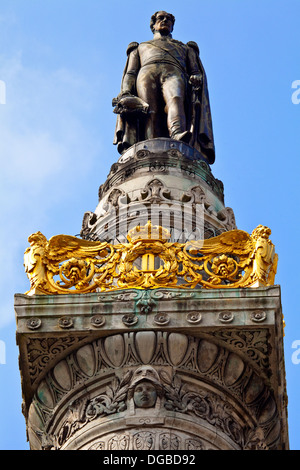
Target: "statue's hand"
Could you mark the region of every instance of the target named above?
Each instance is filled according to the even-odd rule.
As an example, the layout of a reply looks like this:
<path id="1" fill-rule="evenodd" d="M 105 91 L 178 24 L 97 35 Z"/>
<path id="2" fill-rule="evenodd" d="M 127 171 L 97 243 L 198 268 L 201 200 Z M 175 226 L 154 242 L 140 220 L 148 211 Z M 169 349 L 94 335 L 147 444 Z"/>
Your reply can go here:
<path id="1" fill-rule="evenodd" d="M 192 86 L 196 88 L 200 88 L 202 84 L 203 78 L 201 73 L 197 74 L 191 75 L 189 81 Z"/>
<path id="2" fill-rule="evenodd" d="M 117 114 L 131 113 L 134 112 L 148 113 L 149 107 L 148 103 L 147 103 L 140 98 L 133 95 L 129 93 L 123 93 L 118 96 L 116 100 L 113 100 L 113 106 L 115 106 L 113 112 Z"/>

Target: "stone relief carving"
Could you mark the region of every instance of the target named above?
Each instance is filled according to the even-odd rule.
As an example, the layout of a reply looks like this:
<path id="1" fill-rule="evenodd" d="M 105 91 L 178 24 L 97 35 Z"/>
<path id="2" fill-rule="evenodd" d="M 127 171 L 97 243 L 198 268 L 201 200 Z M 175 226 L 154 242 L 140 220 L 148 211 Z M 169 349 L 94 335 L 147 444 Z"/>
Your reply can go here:
<path id="1" fill-rule="evenodd" d="M 225 208 L 218 212 L 217 214 L 217 218 L 223 222 L 227 229 L 228 230 L 233 230 L 237 228 L 236 226 L 236 222 L 234 213 L 232 208 L 229 207 L 225 207 Z"/>
<path id="2" fill-rule="evenodd" d="M 106 238 L 106 232 L 110 233 L 109 224 L 106 219 L 117 218 L 114 221 L 115 226 L 124 231 L 121 227 L 129 218 L 130 220 L 143 215 L 146 219 L 150 217 L 152 204 L 158 205 L 155 210 L 159 212 L 159 205 L 163 204 L 166 211 L 166 204 L 171 204 L 169 218 L 175 213 L 179 222 L 181 212 L 186 210 L 188 205 L 191 205 L 184 217 L 192 217 L 194 226 L 199 218 L 199 206 L 201 206 L 201 210 L 211 221 L 204 219 L 204 238 L 209 238 L 217 235 L 223 231 L 233 230 L 236 229 L 235 217 L 231 208 L 226 208 L 222 211 L 216 212 L 215 208 L 209 203 L 203 190 L 200 186 L 196 186 L 190 190 L 176 195 L 175 191 L 167 188 L 158 178 L 149 181 L 136 197 L 132 198 L 128 194 L 115 188 L 110 195 L 113 199 L 112 201 L 108 200 L 103 205 L 101 214 L 97 216 L 96 215 L 84 217 L 80 234 L 82 238 L 96 241 L 100 238 Z M 226 217 L 220 216 L 219 212 L 232 214 Z M 221 226 L 217 228 L 210 222 L 214 221 Z M 197 233 L 196 238 L 203 238 L 203 233 Z M 122 231 L 122 236 L 126 239 L 126 233 Z M 181 227 L 173 227 L 178 230 Z M 103 225 L 106 220 L 107 225 Z"/>
<path id="3" fill-rule="evenodd" d="M 130 420 L 143 416 L 144 427 L 157 418 L 161 424 L 169 412 L 189 415 L 205 421 L 227 436 L 241 448 L 272 448 L 278 437 L 276 404 L 268 387 L 255 373 L 251 367 L 235 354 L 207 340 L 176 333 L 141 331 L 142 332 L 115 335 L 97 340 L 80 348 L 56 365 L 40 384 L 32 404 L 32 413 L 37 412 L 43 422 L 43 426 L 49 435 L 49 441 L 60 447 L 79 429 L 99 418 L 113 414 L 120 413 L 128 419 L 131 426 L 137 423 Z M 68 390 L 79 390 L 86 387 L 89 380 L 95 381 L 96 376 L 100 382 L 105 379 L 106 386 L 101 392 L 92 397 L 87 394 L 79 400 L 75 399 L 69 404 L 59 431 L 51 434 L 52 417 L 58 403 L 68 402 Z M 241 421 L 240 411 L 235 411 L 233 403 L 242 403 L 246 419 Z M 203 387 L 203 383 L 210 384 L 209 388 Z M 107 383 L 108 373 L 111 378 Z M 140 442 L 148 442 L 140 438 Z"/>
<path id="4" fill-rule="evenodd" d="M 114 208 L 115 208 L 122 204 L 126 204 L 130 203 L 130 199 L 128 195 L 124 191 L 117 188 L 114 188 L 109 194 L 105 205 L 104 206 L 104 210 L 108 212 Z"/>
<path id="5" fill-rule="evenodd" d="M 216 330 L 209 333 L 220 342 L 231 347 L 238 352 L 249 358 L 254 363 L 268 376 L 269 360 L 268 347 L 268 330 L 264 329 L 248 330 L 241 330 L 232 329 L 228 330 Z M 131 300 L 135 300 L 134 313 L 123 316 L 123 324 L 129 327 L 137 323 L 139 315 L 146 315 L 157 311 L 157 301 L 172 299 L 189 299 L 195 297 L 195 292 L 176 292 L 161 289 L 163 290 L 143 290 L 120 293 L 116 292 L 108 293 L 104 295 L 100 294 L 98 298 L 99 302 L 105 301 L 116 302 L 125 302 Z M 43 372 L 48 363 L 63 352 L 87 339 L 86 335 L 80 336 L 63 336 L 55 338 L 41 338 L 35 337 L 28 340 L 27 352 L 31 384 L 35 383 Z M 202 316 L 200 312 L 194 311 L 186 313 L 186 321 L 190 324 L 197 324 L 201 322 Z M 90 320 L 93 327 L 98 329 L 104 326 L 106 322 L 104 315 L 93 315 Z M 159 314 L 153 319 L 158 324 L 167 324 L 171 317 Z M 250 318 L 254 315 L 258 315 L 258 311 L 250 312 Z M 39 321 L 36 322 L 40 325 Z"/>
<path id="6" fill-rule="evenodd" d="M 53 358 L 77 343 L 79 343 L 87 337 L 85 336 L 63 336 L 65 337 L 32 338 L 28 341 L 27 352 L 29 363 L 29 370 L 31 382 L 32 384 L 37 380 L 39 375 Z"/>
<path id="7" fill-rule="evenodd" d="M 192 451 L 197 450 L 204 450 L 209 449 L 202 440 L 195 438 L 187 438 L 174 432 L 161 432 L 161 430 L 155 430 L 153 431 L 144 431 L 132 432 L 128 431 L 120 435 L 115 434 L 108 440 L 101 440 L 96 442 L 87 449 L 90 450 L 127 450 L 131 449 L 136 450 L 144 450 L 148 451 L 153 450 L 165 450 L 163 451 L 172 450 L 172 451 L 179 450 L 188 450 Z"/>
<path id="8" fill-rule="evenodd" d="M 267 372 L 269 366 L 268 339 L 269 334 L 267 330 L 261 329 L 256 330 L 221 330 L 212 332 L 213 336 L 225 342 L 225 344 L 232 345 L 236 349 L 243 352 L 245 354 L 260 367 L 262 371 L 266 370 Z"/>
<path id="9" fill-rule="evenodd" d="M 112 188 L 125 181 L 135 173 L 145 170 L 154 173 L 166 173 L 174 168 L 185 176 L 192 178 L 204 180 L 219 197 L 222 201 L 224 198 L 224 190 L 223 183 L 214 177 L 208 164 L 204 161 L 198 160 L 190 156 L 187 156 L 190 149 L 186 147 L 183 154 L 179 149 L 173 148 L 166 151 L 162 149 L 158 150 L 154 147 L 151 151 L 148 149 L 140 149 L 135 152 L 131 151 L 127 154 L 123 154 L 118 163 L 114 163 L 107 178 L 106 182 L 101 185 L 99 189 L 99 200 Z"/>
<path id="10" fill-rule="evenodd" d="M 111 384 L 106 387 L 105 393 L 95 397 L 93 399 L 83 398 L 79 400 L 76 400 L 69 405 L 68 408 L 65 419 L 58 434 L 57 441 L 59 447 L 76 432 L 83 427 L 89 422 L 104 415 L 108 415 L 121 412 L 127 408 L 125 400 L 127 395 L 129 378 L 132 376 L 132 372 L 129 372 L 120 380 L 116 377 L 112 380 Z M 54 436 L 51 440 L 55 441 Z"/>
<path id="11" fill-rule="evenodd" d="M 169 201 L 171 198 L 171 191 L 167 188 L 165 187 L 164 183 L 160 180 L 156 178 L 154 179 L 153 179 L 148 182 L 143 190 L 141 190 L 140 197 L 139 199 L 143 201 L 144 202 L 154 203 L 158 203 L 166 201 Z"/>
<path id="12" fill-rule="evenodd" d="M 204 204 L 206 200 L 206 196 L 204 191 L 202 187 L 200 186 L 195 186 L 190 189 L 190 190 L 183 193 L 181 197 L 181 201 L 184 202 L 188 202 L 194 204 Z"/>
<path id="13" fill-rule="evenodd" d="M 95 214 L 88 211 L 84 216 L 80 235 L 85 239 L 95 239 L 96 233 L 109 230 L 109 226 L 100 228 L 107 219 L 116 218 L 113 223 L 119 226 L 129 218 L 140 216 L 146 209 L 145 217 L 149 217 L 148 211 L 152 204 L 172 204 L 170 211 L 176 213 L 181 221 L 180 213 L 186 210 L 188 205 L 190 206 L 189 215 L 185 214 L 185 217 L 193 217 L 193 225 L 199 218 L 199 205 L 206 216 L 204 224 L 207 226 L 211 223 L 215 224 L 213 232 L 217 230 L 216 226 L 221 226 L 223 231 L 236 229 L 235 217 L 232 209 L 227 207 L 217 211 L 213 204 L 207 200 L 207 196 L 201 184 L 196 185 L 187 191 L 179 191 L 168 188 L 162 180 L 158 178 L 152 178 L 145 186 L 137 191 L 135 195 L 123 192 L 125 190 L 114 187 L 110 192 L 101 209 L 101 213 Z M 158 163 L 152 162 L 150 169 L 152 173 L 157 167 Z M 207 229 L 205 239 L 218 233 L 210 233 Z M 197 238 L 203 238 L 203 234 L 198 233 Z M 159 163 L 162 172 L 164 163 Z M 160 210 L 158 206 L 156 210 Z M 104 238 L 104 234 L 100 236 Z"/>
<path id="14" fill-rule="evenodd" d="M 74 434 L 88 423 L 104 415 L 129 411 L 129 415 L 134 415 L 136 409 L 148 410 L 150 408 L 156 408 L 157 413 L 162 407 L 161 401 L 164 397 L 164 408 L 169 411 L 192 415 L 196 418 L 199 417 L 220 430 L 242 448 L 251 448 L 254 444 L 260 448 L 267 447 L 264 441 L 264 435 L 261 428 L 254 430 L 239 422 L 237 418 L 233 407 L 217 395 L 201 388 L 191 391 L 188 384 L 182 382 L 179 376 L 175 375 L 171 378 L 164 370 L 157 371 L 151 366 L 142 366 L 134 372 L 128 371 L 120 381 L 115 377 L 106 389 L 106 393 L 93 398 L 76 400 L 69 405 L 66 416 L 57 436 L 50 436 L 49 442 L 55 443 L 58 448 L 62 445 Z M 144 449 L 152 450 L 156 439 L 156 431 L 140 431 L 132 436 L 133 440 L 133 449 L 139 450 Z M 159 434 L 159 449 L 166 450 L 178 450 L 181 446 L 181 439 L 174 433 L 163 432 Z M 116 435 L 108 441 L 107 448 L 112 450 L 129 449 L 130 434 L 124 434 Z M 143 419 L 139 418 L 139 423 L 153 424 L 147 415 Z M 193 446 L 202 447 L 199 441 L 193 442 L 190 438 L 188 442 L 189 447 Z"/>
<path id="15" fill-rule="evenodd" d="M 83 217 L 81 235 L 83 237 L 89 233 L 89 231 L 97 221 L 97 216 L 94 212 L 88 211 L 87 213 L 86 211 Z"/>
<path id="16" fill-rule="evenodd" d="M 166 386 L 166 396 L 167 400 L 165 406 L 169 410 L 191 414 L 201 418 L 213 425 L 219 428 L 235 442 L 244 448 L 245 436 L 245 429 L 234 417 L 234 410 L 230 405 L 213 394 L 203 390 L 190 391 L 186 385 L 182 383 L 181 379 L 176 375 L 171 379 L 167 379 L 169 383 Z"/>

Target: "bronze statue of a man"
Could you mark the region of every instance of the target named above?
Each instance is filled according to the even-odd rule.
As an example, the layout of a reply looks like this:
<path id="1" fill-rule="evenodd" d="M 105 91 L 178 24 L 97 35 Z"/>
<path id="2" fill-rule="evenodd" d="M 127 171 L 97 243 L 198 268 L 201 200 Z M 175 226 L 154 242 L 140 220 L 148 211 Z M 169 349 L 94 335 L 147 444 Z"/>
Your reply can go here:
<path id="1" fill-rule="evenodd" d="M 150 26 L 153 33 L 153 39 L 139 44 L 135 42 L 128 45 L 127 52 L 128 57 L 122 80 L 121 91 L 117 98 L 113 100 L 114 112 L 118 114 L 114 143 L 118 145 L 118 149 L 121 153 L 138 141 L 161 137 L 167 137 L 188 143 L 205 155 L 210 164 L 214 162 L 214 145 L 208 92 L 205 72 L 199 57 L 199 50 L 197 44 L 191 41 L 185 44 L 172 38 L 172 33 L 175 21 L 174 15 L 159 10 L 151 18 Z"/>

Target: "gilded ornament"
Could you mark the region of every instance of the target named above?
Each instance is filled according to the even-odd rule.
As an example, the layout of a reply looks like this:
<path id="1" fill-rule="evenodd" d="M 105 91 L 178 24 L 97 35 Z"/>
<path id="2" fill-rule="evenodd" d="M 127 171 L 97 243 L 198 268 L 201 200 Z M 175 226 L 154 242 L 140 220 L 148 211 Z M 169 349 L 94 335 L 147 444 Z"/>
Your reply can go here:
<path id="1" fill-rule="evenodd" d="M 208 289 L 269 286 L 274 284 L 278 258 L 274 246 L 269 238 L 271 231 L 268 227 L 260 225 L 250 234 L 241 230 L 231 230 L 209 239 L 181 243 L 169 242 L 170 234 L 164 227 L 153 225 L 149 222 L 144 226 L 138 226 L 128 232 L 127 243 L 113 245 L 106 242 L 89 241 L 66 235 L 56 235 L 48 241 L 44 235 L 38 232 L 29 237 L 30 246 L 24 253 L 24 266 L 31 285 L 28 295 L 41 294 L 72 294 L 111 291 L 130 288 L 143 289 L 168 288 L 177 287 L 181 289 L 200 287 Z"/>

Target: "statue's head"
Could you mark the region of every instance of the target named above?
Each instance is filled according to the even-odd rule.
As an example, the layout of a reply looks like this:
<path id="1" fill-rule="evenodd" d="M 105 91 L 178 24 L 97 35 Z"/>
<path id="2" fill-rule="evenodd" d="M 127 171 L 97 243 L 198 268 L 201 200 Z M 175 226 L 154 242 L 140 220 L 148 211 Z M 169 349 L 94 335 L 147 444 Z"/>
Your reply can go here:
<path id="1" fill-rule="evenodd" d="M 166 35 L 170 34 L 173 30 L 175 21 L 175 17 L 171 14 L 164 11 L 158 11 L 152 15 L 150 22 L 150 28 L 153 33 L 157 31 L 164 35 Z"/>
<path id="2" fill-rule="evenodd" d="M 134 403 L 137 408 L 149 408 L 154 406 L 158 397 L 161 398 L 163 395 L 163 388 L 160 380 L 159 375 L 156 370 L 152 367 L 147 365 L 143 365 L 137 369 L 132 376 L 128 391 L 128 400 L 134 399 Z"/>
<path id="3" fill-rule="evenodd" d="M 154 407 L 156 402 L 157 396 L 157 390 L 155 385 L 150 381 L 146 380 L 142 380 L 135 385 L 133 397 L 136 408 L 147 408 Z"/>

